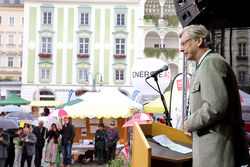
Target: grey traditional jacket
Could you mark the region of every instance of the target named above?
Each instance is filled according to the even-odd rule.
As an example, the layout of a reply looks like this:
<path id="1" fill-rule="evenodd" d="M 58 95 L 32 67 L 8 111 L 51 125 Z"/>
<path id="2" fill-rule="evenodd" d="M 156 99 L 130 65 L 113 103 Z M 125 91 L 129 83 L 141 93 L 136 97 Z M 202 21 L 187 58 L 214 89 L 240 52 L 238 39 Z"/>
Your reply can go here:
<path id="1" fill-rule="evenodd" d="M 223 57 L 218 54 L 214 53 L 207 56 L 196 71 L 192 75 L 190 83 L 190 108 L 191 114 L 187 120 L 187 125 L 192 132 L 193 146 L 193 167 L 233 167 L 240 166 L 240 164 L 245 164 L 249 162 L 249 155 L 243 125 L 240 100 L 239 99 L 239 93 L 235 75 L 231 68 L 226 62 Z"/>
<path id="2" fill-rule="evenodd" d="M 22 145 L 22 150 L 24 146 L 24 144 L 26 144 L 27 148 L 28 156 L 33 156 L 35 153 L 35 145 L 37 141 L 37 139 L 35 135 L 31 132 L 30 132 L 28 136 L 24 135 L 24 134 L 20 137 L 19 142 L 20 145 Z M 22 138 L 26 138 L 25 139 L 27 138 L 31 141 L 27 142 L 21 141 Z"/>

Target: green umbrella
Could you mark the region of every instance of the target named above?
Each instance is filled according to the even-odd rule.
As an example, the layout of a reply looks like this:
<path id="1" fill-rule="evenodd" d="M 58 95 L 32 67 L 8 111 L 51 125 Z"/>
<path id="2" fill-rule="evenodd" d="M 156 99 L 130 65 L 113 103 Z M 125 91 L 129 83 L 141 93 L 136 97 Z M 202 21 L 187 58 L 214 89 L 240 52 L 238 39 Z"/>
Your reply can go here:
<path id="1" fill-rule="evenodd" d="M 61 105 L 55 108 L 60 109 L 62 109 L 66 106 L 71 106 L 78 103 L 84 101 L 82 99 L 78 98 L 77 99 L 70 101 Z"/>
<path id="2" fill-rule="evenodd" d="M 28 101 L 20 97 L 14 93 L 12 93 L 8 98 L 2 101 L 0 101 L 0 105 L 27 105 L 31 102 L 29 101 Z"/>

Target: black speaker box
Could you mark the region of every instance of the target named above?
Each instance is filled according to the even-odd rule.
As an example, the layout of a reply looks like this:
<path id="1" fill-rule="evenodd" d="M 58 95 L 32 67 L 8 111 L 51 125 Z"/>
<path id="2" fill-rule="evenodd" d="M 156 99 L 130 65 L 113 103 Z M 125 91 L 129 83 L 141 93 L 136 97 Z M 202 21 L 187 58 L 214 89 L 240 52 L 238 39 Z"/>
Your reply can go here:
<path id="1" fill-rule="evenodd" d="M 192 24 L 201 24 L 205 25 L 209 29 L 226 28 L 233 27 L 250 27 L 250 14 L 247 12 L 250 11 L 250 0 L 239 0 L 235 1 L 231 0 L 174 0 L 177 15 L 182 26 L 185 27 Z"/>

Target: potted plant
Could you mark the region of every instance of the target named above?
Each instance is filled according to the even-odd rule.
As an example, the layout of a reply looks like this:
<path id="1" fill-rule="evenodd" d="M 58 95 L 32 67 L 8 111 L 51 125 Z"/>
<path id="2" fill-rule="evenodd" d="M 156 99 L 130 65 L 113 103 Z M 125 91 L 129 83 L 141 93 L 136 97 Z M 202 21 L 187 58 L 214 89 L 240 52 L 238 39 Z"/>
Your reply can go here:
<path id="1" fill-rule="evenodd" d="M 51 57 L 53 55 L 50 53 L 39 53 L 38 56 L 41 57 Z"/>
<path id="2" fill-rule="evenodd" d="M 127 56 L 124 54 L 114 54 L 114 56 L 113 54 L 114 58 L 125 58 Z"/>
<path id="3" fill-rule="evenodd" d="M 84 54 L 81 53 L 77 54 L 77 57 L 80 58 L 85 58 L 89 57 L 89 54 Z"/>
<path id="4" fill-rule="evenodd" d="M 248 60 L 248 56 L 238 55 L 236 57 L 237 60 Z"/>

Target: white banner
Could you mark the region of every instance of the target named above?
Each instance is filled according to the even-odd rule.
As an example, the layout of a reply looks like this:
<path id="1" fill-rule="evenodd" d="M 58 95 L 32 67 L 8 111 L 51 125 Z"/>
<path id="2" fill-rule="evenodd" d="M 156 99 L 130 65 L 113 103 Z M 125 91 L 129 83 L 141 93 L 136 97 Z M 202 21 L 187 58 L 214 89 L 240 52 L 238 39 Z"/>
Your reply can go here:
<path id="1" fill-rule="evenodd" d="M 177 128 L 178 129 L 183 130 L 183 126 L 182 124 L 183 120 L 182 115 L 182 80 L 183 77 L 182 74 L 179 74 L 173 81 L 171 95 L 171 107 L 170 109 L 172 121 L 171 120 L 172 126 L 173 128 Z M 190 77 L 191 76 L 187 75 L 187 90 L 189 90 L 189 83 Z M 187 91 L 187 99 L 189 95 L 189 91 Z"/>

